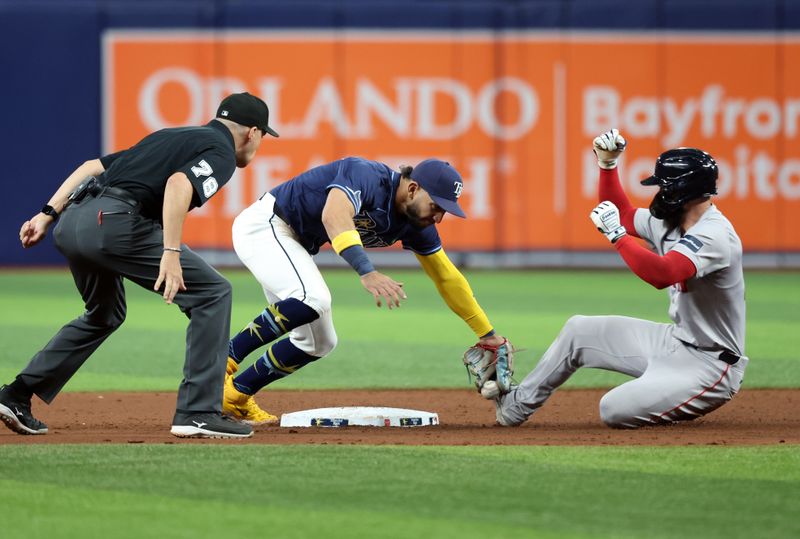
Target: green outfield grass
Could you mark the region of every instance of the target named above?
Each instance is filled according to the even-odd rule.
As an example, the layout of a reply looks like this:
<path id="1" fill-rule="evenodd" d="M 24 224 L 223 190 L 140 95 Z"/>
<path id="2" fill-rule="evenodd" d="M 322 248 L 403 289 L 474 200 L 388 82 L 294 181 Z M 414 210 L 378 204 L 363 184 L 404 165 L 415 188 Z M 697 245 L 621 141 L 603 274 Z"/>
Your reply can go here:
<path id="1" fill-rule="evenodd" d="M 193 444 L 167 445 L 50 445 L 0 446 L 0 536 L 5 538 L 168 537 L 385 538 L 669 538 L 800 537 L 800 450 L 795 446 L 737 447 L 419 447 L 219 445 Z M 398 311 L 377 310 L 351 271 L 327 271 L 341 345 L 330 357 L 277 384 L 274 388 L 468 387 L 460 356 L 475 337 L 446 307 L 427 278 L 419 271 L 390 271 L 404 282 L 410 299 Z M 621 314 L 666 322 L 667 293 L 655 291 L 626 272 L 556 271 L 482 272 L 467 273 L 476 295 L 500 331 L 526 350 L 518 355 L 518 373 L 523 377 L 572 314 Z M 68 386 L 69 390 L 175 390 L 181 375 L 185 319 L 178 309 L 133 285 L 128 285 L 128 321 L 88 362 Z M 800 387 L 800 273 L 748 273 L 748 353 L 752 358 L 745 383 L 747 387 Z M 64 322 L 80 313 L 83 307 L 66 271 L 6 272 L 0 273 L 0 381 L 9 380 Z M 226 271 L 235 288 L 234 329 L 243 326 L 265 307 L 260 288 L 246 272 Z M 614 385 L 622 376 L 588 370 L 579 372 L 569 385 L 589 387 Z"/>
<path id="2" fill-rule="evenodd" d="M 276 384 L 272 388 L 339 388 L 468 387 L 460 354 L 476 339 L 467 326 L 445 306 L 432 284 L 421 271 L 387 271 L 404 282 L 409 298 L 399 310 L 377 309 L 351 270 L 327 270 L 325 274 L 333 294 L 335 322 L 340 341 L 337 349 L 329 357 Z M 498 329 L 525 351 L 517 355 L 518 378 L 529 371 L 572 314 L 618 314 L 667 322 L 667 292 L 655 290 L 626 271 L 473 271 L 466 274 L 477 297 Z M 128 282 L 128 319 L 122 328 L 112 335 L 68 385 L 67 390 L 176 390 L 182 369 L 186 319 L 175 306 L 166 306 L 158 297 Z M 751 358 L 744 387 L 800 387 L 800 272 L 750 272 L 746 275 L 748 316 L 747 351 Z M 0 272 L 0 381 L 10 380 L 63 324 L 82 312 L 82 304 L 67 271 Z M 238 329 L 254 318 L 265 306 L 261 289 L 247 271 L 224 271 L 234 285 L 233 329 Z M 625 379 L 622 375 L 581 369 L 568 384 L 574 387 L 611 386 Z"/>
<path id="3" fill-rule="evenodd" d="M 746 538 L 797 537 L 800 533 L 798 490 L 800 486 L 800 453 L 793 447 L 712 448 L 420 447 L 232 446 L 16 446 L 3 448 L 0 469 L 2 536 L 6 539 L 38 537 L 132 537 L 415 538 L 590 538 Z"/>

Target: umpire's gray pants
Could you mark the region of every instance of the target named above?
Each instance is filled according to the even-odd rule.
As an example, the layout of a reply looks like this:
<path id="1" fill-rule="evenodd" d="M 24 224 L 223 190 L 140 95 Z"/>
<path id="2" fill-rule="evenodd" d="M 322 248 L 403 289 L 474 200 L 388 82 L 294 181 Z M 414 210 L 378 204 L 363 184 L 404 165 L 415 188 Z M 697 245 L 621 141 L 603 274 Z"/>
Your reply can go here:
<path id="1" fill-rule="evenodd" d="M 67 382 L 106 338 L 121 325 L 125 318 L 126 308 L 123 276 L 152 292 L 159 273 L 163 247 L 163 234 L 161 226 L 153 220 L 140 216 L 137 209 L 122 201 L 101 194 L 98 198 L 89 197 L 67 208 L 60 218 L 54 230 L 55 244 L 68 260 L 75 283 L 84 301 L 86 310 L 82 315 L 63 327 L 40 352 L 35 355 L 18 377 L 41 399 L 49 404 Z M 177 407 L 178 412 L 220 412 L 229 338 L 232 295 L 230 283 L 194 252 L 183 246 L 180 261 L 187 290 L 178 292 L 174 301 L 190 320 L 186 333 L 186 350 L 182 381 L 178 392 Z"/>

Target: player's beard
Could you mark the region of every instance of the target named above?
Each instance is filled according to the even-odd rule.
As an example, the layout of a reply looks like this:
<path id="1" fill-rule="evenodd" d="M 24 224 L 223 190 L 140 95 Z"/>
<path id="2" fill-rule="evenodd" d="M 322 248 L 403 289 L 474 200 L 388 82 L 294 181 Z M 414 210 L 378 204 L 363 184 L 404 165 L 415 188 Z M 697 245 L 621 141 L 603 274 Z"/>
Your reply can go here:
<path id="1" fill-rule="evenodd" d="M 683 206 L 666 205 L 658 194 L 656 194 L 649 207 L 650 213 L 654 217 L 663 221 L 667 228 L 668 232 L 678 228 L 682 223 L 684 212 Z"/>
<path id="2" fill-rule="evenodd" d="M 413 227 L 418 229 L 422 229 L 429 226 L 434 223 L 429 220 L 425 220 L 420 216 L 420 212 L 414 204 L 410 204 L 406 207 L 405 214 L 406 218 Z"/>

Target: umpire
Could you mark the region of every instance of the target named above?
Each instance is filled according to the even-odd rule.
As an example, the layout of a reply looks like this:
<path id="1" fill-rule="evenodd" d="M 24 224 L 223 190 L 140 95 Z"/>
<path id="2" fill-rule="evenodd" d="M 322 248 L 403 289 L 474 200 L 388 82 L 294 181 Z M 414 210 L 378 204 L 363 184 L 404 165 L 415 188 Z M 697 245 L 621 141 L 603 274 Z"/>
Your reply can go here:
<path id="1" fill-rule="evenodd" d="M 190 320 L 186 334 L 186 357 L 171 433 L 176 436 L 240 438 L 252 436 L 252 427 L 224 418 L 220 413 L 228 347 L 232 296 L 229 282 L 192 250 L 181 243 L 183 222 L 188 211 L 205 203 L 232 178 L 235 168 L 249 165 L 266 134 L 278 136 L 268 125 L 269 109 L 262 99 L 244 92 L 227 96 L 219 106 L 215 119 L 200 127 L 169 128 L 154 132 L 129 149 L 83 163 L 65 181 L 39 213 L 21 226 L 20 239 L 25 249 L 40 242 L 54 222 L 54 244 L 67 259 L 77 287 L 85 303 L 86 312 L 63 327 L 10 384 L 0 388 L 0 417 L 12 430 L 21 434 L 47 434 L 47 426 L 31 414 L 31 398 L 34 393 L 48 404 L 103 341 L 124 322 L 126 311 L 123 277 L 147 289 L 161 293 L 166 304 L 176 303 Z"/>

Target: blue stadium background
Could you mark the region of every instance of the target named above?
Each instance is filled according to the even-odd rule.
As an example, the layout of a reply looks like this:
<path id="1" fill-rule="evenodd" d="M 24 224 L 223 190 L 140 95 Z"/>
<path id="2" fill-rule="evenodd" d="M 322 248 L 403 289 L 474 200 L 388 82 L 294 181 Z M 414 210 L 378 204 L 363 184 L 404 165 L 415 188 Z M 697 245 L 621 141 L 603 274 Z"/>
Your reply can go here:
<path id="1" fill-rule="evenodd" d="M 470 0 L 448 1 L 426 0 L 290 0 L 0 0 L 0 102 L 4 108 L 0 143 L 4 164 L 2 207 L 0 221 L 0 265 L 44 265 L 64 263 L 50 242 L 29 252 L 22 249 L 16 235 L 22 222 L 36 212 L 70 171 L 83 160 L 99 156 L 101 149 L 101 35 L 108 28 L 193 28 L 214 29 L 301 28 L 484 29 L 499 31 L 511 29 L 547 29 L 568 32 L 572 29 L 659 31 L 787 32 L 800 30 L 800 0 Z"/>

